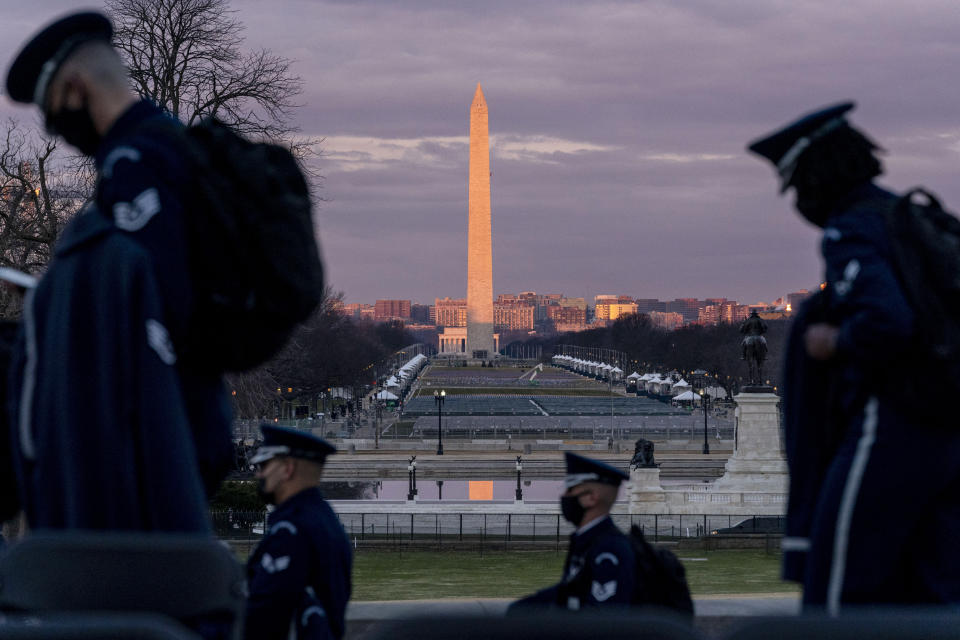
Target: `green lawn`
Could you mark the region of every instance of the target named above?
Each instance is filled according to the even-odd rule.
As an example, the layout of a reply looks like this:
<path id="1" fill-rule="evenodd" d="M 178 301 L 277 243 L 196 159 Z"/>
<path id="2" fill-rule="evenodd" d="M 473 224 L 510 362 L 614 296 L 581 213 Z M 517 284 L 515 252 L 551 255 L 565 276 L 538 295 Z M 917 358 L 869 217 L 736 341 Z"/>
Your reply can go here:
<path id="1" fill-rule="evenodd" d="M 456 598 L 516 598 L 556 582 L 561 574 L 564 554 L 551 551 L 498 552 L 487 553 L 471 552 L 420 551 L 402 552 L 365 550 L 355 555 L 353 600 L 390 600 Z M 797 592 L 796 586 L 779 580 L 780 555 L 753 550 L 728 550 L 724 551 L 683 551 L 679 554 L 684 563 L 693 595 L 719 594 Z"/>

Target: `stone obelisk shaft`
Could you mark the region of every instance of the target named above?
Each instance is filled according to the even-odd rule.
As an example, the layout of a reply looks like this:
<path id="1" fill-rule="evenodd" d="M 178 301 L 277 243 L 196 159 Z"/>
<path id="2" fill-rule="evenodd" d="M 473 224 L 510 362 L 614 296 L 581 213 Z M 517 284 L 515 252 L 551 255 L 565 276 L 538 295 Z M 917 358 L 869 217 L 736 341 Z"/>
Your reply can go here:
<path id="1" fill-rule="evenodd" d="M 495 357 L 493 333 L 493 304 L 490 181 L 488 122 L 488 110 L 479 82 L 470 109 L 470 147 L 468 193 L 468 275 L 467 298 L 467 354 L 471 355 L 477 351 L 485 351 L 488 358 Z"/>

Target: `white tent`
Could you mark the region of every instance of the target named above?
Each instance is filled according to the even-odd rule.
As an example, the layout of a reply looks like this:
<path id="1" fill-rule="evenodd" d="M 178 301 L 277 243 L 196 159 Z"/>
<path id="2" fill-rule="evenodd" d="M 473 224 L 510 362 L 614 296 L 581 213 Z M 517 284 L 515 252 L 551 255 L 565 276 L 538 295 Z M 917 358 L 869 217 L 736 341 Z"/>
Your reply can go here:
<path id="1" fill-rule="evenodd" d="M 688 390 L 677 395 L 672 398 L 673 401 L 700 401 L 700 396 L 692 391 Z"/>
<path id="2" fill-rule="evenodd" d="M 634 379 L 632 380 L 640 379 L 642 376 L 635 371 L 626 378 L 629 379 Z"/>
<path id="3" fill-rule="evenodd" d="M 384 390 L 375 395 L 378 400 L 397 400 L 398 396 L 388 391 Z"/>

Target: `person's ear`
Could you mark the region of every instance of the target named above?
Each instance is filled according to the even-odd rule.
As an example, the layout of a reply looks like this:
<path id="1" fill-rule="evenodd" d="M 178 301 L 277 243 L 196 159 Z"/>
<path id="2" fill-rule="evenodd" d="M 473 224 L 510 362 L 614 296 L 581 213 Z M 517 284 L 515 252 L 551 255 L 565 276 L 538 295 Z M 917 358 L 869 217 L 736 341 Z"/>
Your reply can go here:
<path id="1" fill-rule="evenodd" d="M 85 106 L 87 94 L 87 88 L 80 73 L 73 69 L 64 69 L 61 77 L 57 77 L 51 85 L 50 90 L 50 98 L 47 108 L 47 112 L 55 107 L 58 112 L 62 110 L 79 110 Z"/>
<path id="2" fill-rule="evenodd" d="M 588 509 L 592 508 L 598 504 L 599 498 L 597 491 L 591 487 L 581 495 L 580 503 L 584 508 Z"/>

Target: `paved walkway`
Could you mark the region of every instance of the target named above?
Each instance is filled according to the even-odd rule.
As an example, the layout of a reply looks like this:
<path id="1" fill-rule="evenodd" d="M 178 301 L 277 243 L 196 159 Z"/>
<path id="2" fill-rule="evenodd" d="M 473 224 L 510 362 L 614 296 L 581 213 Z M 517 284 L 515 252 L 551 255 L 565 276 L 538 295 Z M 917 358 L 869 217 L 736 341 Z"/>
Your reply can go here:
<path id="1" fill-rule="evenodd" d="M 368 601 L 350 602 L 347 612 L 347 620 L 353 622 L 367 622 L 425 616 L 445 616 L 488 615 L 501 616 L 512 599 L 466 599 L 380 601 Z M 799 613 L 800 599 L 798 594 L 743 594 L 739 595 L 723 595 L 699 597 L 694 599 L 695 613 L 698 617 L 727 617 L 795 615 Z"/>

